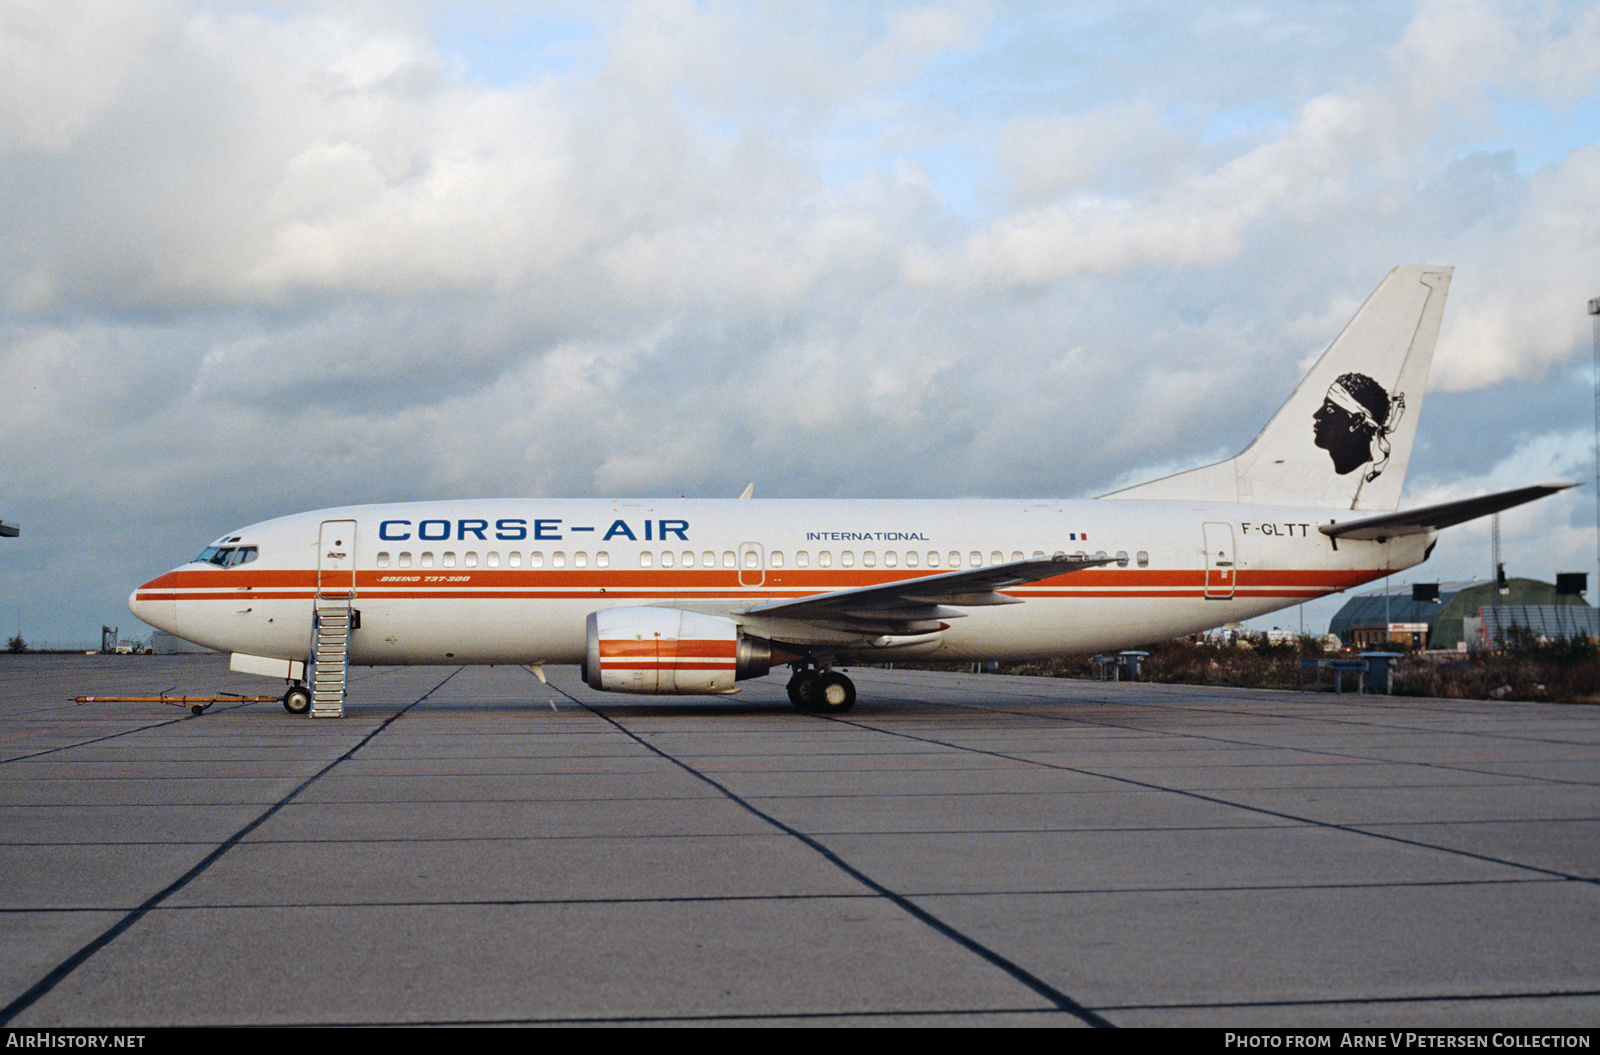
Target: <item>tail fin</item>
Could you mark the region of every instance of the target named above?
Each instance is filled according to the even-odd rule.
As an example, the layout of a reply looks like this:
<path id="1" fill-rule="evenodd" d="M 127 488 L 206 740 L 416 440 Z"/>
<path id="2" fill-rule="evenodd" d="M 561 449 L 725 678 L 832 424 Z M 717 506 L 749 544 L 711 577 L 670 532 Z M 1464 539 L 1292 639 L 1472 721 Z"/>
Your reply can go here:
<path id="1" fill-rule="evenodd" d="M 1450 267 L 1397 267 L 1375 291 L 1259 435 L 1235 458 L 1101 496 L 1119 499 L 1185 499 L 1386 511 L 1397 510 L 1452 271 Z"/>

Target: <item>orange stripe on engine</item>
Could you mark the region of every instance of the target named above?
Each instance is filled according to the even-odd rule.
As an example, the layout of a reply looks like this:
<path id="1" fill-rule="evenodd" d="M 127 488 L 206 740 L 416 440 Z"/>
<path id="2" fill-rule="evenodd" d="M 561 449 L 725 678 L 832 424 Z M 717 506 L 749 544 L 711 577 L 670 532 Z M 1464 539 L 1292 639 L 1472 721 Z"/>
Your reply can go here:
<path id="1" fill-rule="evenodd" d="M 604 666 L 607 672 L 633 670 L 656 671 L 709 670 L 720 671 L 734 671 L 737 665 L 731 660 L 724 662 L 699 662 L 678 660 L 657 662 L 607 662 Z"/>
<path id="2" fill-rule="evenodd" d="M 676 641 L 661 639 L 640 640 L 636 639 L 602 639 L 599 643 L 599 653 L 604 658 L 659 657 L 663 658 L 688 656 L 736 658 L 736 644 L 730 640 L 682 640 Z"/>

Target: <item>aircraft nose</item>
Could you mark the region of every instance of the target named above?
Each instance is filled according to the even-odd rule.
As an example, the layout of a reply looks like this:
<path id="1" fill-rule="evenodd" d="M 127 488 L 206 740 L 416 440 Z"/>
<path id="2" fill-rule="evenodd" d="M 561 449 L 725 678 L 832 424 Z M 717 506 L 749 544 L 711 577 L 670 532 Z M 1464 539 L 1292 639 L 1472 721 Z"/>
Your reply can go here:
<path id="1" fill-rule="evenodd" d="M 128 600 L 129 609 L 135 616 L 150 626 L 172 633 L 176 633 L 176 601 L 169 596 L 161 597 L 155 589 L 157 580 L 153 580 L 141 586 L 131 593 Z"/>

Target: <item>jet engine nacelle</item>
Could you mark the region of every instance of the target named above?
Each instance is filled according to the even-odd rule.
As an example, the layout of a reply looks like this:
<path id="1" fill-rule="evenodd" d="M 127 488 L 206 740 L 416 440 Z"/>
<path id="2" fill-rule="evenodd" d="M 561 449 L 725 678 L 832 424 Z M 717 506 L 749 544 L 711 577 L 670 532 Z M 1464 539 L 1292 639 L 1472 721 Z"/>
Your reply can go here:
<path id="1" fill-rule="evenodd" d="M 736 692 L 735 681 L 767 674 L 772 660 L 770 643 L 744 635 L 737 624 L 727 618 L 668 608 L 634 607 L 607 609 L 589 614 L 587 621 L 587 652 L 583 678 L 595 690 L 649 694 L 727 694 Z"/>

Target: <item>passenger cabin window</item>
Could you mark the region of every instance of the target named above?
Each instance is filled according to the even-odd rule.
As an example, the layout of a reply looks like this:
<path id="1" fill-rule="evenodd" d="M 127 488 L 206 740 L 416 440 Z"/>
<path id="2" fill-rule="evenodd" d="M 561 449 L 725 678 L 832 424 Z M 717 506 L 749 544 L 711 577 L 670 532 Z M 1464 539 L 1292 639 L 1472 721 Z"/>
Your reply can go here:
<path id="1" fill-rule="evenodd" d="M 456 562 L 456 554 L 452 551 L 445 551 L 442 555 L 442 566 L 448 568 L 454 567 Z"/>
<path id="2" fill-rule="evenodd" d="M 399 568 L 409 568 L 412 564 L 412 554 L 408 551 L 403 551 L 399 554 L 398 561 Z"/>
<path id="3" fill-rule="evenodd" d="M 521 553 L 517 551 L 513 551 L 508 554 L 508 564 L 512 567 L 520 567 L 522 563 Z"/>
<path id="4" fill-rule="evenodd" d="M 464 554 L 463 564 L 467 567 L 476 567 L 478 563 L 478 554 L 474 551 L 469 551 Z"/>
<path id="5" fill-rule="evenodd" d="M 795 557 L 795 566 L 799 568 L 804 568 L 809 566 L 809 556 L 807 551 L 797 551 Z"/>
<path id="6" fill-rule="evenodd" d="M 820 551 L 818 555 L 818 567 L 832 567 L 832 556 L 830 551 Z"/>
<path id="7" fill-rule="evenodd" d="M 1149 567 L 1149 557 L 1147 551 L 1137 551 L 1136 558 L 1137 565 L 1141 568 Z"/>
<path id="8" fill-rule="evenodd" d="M 420 566 L 425 568 L 429 568 L 433 567 L 434 561 L 434 554 L 430 551 L 425 551 L 421 553 Z"/>
<path id="9" fill-rule="evenodd" d="M 863 566 L 868 567 L 875 567 L 877 562 L 875 551 L 868 550 L 863 552 Z"/>
<path id="10" fill-rule="evenodd" d="M 1126 568 L 1129 563 L 1129 556 L 1127 552 L 1119 550 L 1116 554 L 1117 564 L 1119 568 Z"/>
<path id="11" fill-rule="evenodd" d="M 387 552 L 378 552 L 376 560 L 377 567 L 382 568 L 387 568 L 390 564 L 390 554 Z"/>
<path id="12" fill-rule="evenodd" d="M 846 567 L 854 567 L 854 556 L 853 551 L 842 551 L 840 559 L 841 566 Z"/>
<path id="13" fill-rule="evenodd" d="M 601 567 L 609 567 L 609 553 L 605 551 L 601 551 L 596 553 L 596 566 Z"/>
<path id="14" fill-rule="evenodd" d="M 544 567 L 544 557 L 542 551 L 534 551 L 529 553 L 529 566 L 534 567 Z"/>
<path id="15" fill-rule="evenodd" d="M 648 551 L 641 551 L 640 556 L 640 567 L 645 568 L 649 568 L 653 566 L 653 554 Z"/>
<path id="16" fill-rule="evenodd" d="M 557 551 L 552 553 L 551 558 L 552 566 L 558 568 L 566 566 L 566 558 L 564 552 Z"/>
<path id="17" fill-rule="evenodd" d="M 772 568 L 782 568 L 784 565 L 784 557 L 782 551 L 774 550 L 769 555 L 769 563 Z"/>
<path id="18" fill-rule="evenodd" d="M 969 564 L 973 567 L 981 567 L 983 562 L 982 555 L 980 551 L 972 551 L 969 556 Z"/>
<path id="19" fill-rule="evenodd" d="M 485 564 L 489 567 L 498 567 L 500 564 L 500 555 L 495 551 L 490 551 L 485 556 Z"/>

